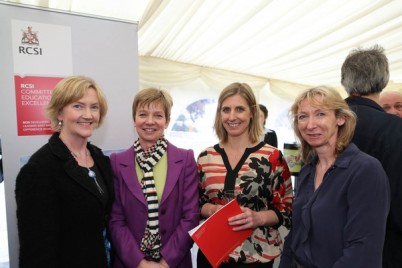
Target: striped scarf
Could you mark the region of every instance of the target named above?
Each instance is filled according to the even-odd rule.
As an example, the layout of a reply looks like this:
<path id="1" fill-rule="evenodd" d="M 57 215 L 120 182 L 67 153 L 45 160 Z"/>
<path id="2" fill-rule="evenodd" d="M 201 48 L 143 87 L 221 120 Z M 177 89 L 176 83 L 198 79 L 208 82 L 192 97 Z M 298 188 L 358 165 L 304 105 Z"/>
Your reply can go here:
<path id="1" fill-rule="evenodd" d="M 134 149 L 136 156 L 136 160 L 143 171 L 144 175 L 142 179 L 142 190 L 147 201 L 148 205 L 148 213 L 147 226 L 143 237 L 141 243 L 140 249 L 146 256 L 158 261 L 160 257 L 161 239 L 159 231 L 158 208 L 158 199 L 156 191 L 153 173 L 153 168 L 162 157 L 167 149 L 167 140 L 162 137 L 151 147 L 145 152 L 137 139 L 134 144 Z"/>

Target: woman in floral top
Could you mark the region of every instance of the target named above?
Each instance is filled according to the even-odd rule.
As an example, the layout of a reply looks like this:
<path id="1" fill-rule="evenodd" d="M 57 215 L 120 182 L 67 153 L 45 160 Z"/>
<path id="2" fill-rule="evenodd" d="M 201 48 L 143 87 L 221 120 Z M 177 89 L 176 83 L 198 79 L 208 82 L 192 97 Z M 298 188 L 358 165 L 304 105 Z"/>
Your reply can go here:
<path id="1" fill-rule="evenodd" d="M 235 231 L 253 228 L 253 234 L 232 252 L 228 256 L 219 267 L 272 267 L 274 259 L 281 255 L 282 241 L 278 228 L 282 226 L 289 228 L 291 221 L 292 188 L 289 170 L 284 158 L 279 150 L 263 142 L 258 141 L 263 131 L 259 118 L 259 111 L 256 99 L 250 87 L 243 83 L 233 83 L 225 88 L 220 95 L 215 120 L 214 129 L 220 141 L 214 146 L 206 149 L 198 156 L 198 167 L 200 175 L 200 205 L 202 218 L 207 218 L 224 205 L 224 191 L 233 190 L 241 207 L 242 213 L 228 219 L 229 223 Z M 200 250 L 197 259 L 197 267 L 212 267 Z"/>

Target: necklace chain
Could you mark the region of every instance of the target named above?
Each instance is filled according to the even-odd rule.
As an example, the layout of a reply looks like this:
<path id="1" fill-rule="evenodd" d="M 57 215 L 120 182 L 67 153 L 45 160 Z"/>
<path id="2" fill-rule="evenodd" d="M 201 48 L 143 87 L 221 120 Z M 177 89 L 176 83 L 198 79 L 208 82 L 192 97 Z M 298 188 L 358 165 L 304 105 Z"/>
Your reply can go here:
<path id="1" fill-rule="evenodd" d="M 91 170 L 87 163 L 87 159 L 89 154 L 88 150 L 86 150 L 85 155 L 85 168 L 87 168 L 88 172 L 88 176 L 92 179 L 93 179 L 101 195 L 102 194 L 105 192 L 103 190 L 97 181 L 96 174 L 93 170 Z M 78 157 L 75 153 L 71 151 L 71 153 L 73 156 L 77 161 L 78 163 Z"/>

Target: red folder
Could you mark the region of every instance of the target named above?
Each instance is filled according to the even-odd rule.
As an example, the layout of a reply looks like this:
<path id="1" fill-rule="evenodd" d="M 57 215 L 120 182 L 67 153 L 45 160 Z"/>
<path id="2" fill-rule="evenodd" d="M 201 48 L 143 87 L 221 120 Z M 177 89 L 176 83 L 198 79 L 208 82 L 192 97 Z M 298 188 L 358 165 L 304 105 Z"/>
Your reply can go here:
<path id="1" fill-rule="evenodd" d="M 233 231 L 234 226 L 230 226 L 228 223 L 228 218 L 242 213 L 239 205 L 235 199 L 234 199 L 224 206 L 202 223 L 188 232 L 203 253 L 214 268 L 218 267 L 221 263 L 228 255 L 230 253 L 246 239 L 252 234 L 252 229 L 250 229 L 239 231 Z"/>

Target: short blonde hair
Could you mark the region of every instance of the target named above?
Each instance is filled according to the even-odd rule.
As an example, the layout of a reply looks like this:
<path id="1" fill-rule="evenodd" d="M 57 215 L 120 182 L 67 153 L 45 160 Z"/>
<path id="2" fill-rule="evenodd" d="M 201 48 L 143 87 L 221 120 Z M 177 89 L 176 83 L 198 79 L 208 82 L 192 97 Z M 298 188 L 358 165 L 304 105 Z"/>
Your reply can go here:
<path id="1" fill-rule="evenodd" d="M 91 78 L 83 76 L 70 76 L 63 79 L 57 83 L 52 93 L 52 97 L 45 110 L 52 123 L 52 128 L 57 131 L 59 130 L 59 121 L 57 117 L 63 108 L 69 104 L 78 100 L 83 97 L 86 92 L 91 88 L 95 90 L 98 98 L 100 115 L 99 122 L 97 128 L 101 125 L 107 112 L 108 108 L 107 101 L 105 96 L 100 86 Z"/>
<path id="2" fill-rule="evenodd" d="M 141 90 L 136 94 L 132 106 L 132 116 L 135 121 L 135 119 L 136 111 L 138 107 L 141 107 L 149 104 L 154 102 L 159 103 L 162 105 L 165 115 L 166 119 L 170 121 L 171 110 L 173 105 L 173 101 L 171 96 L 166 90 L 153 88 L 149 88 Z"/>
<path id="3" fill-rule="evenodd" d="M 223 126 L 221 115 L 222 104 L 227 98 L 238 94 L 239 95 L 246 100 L 251 111 L 252 117 L 250 121 L 249 128 L 249 138 L 251 143 L 254 143 L 258 141 L 263 133 L 262 125 L 259 119 L 260 108 L 257 104 L 256 98 L 251 88 L 248 84 L 244 83 L 240 83 L 236 82 L 231 84 L 224 88 L 219 97 L 218 102 L 215 118 L 214 129 L 217 136 L 222 143 L 227 142 L 228 138 L 228 134 L 226 130 Z"/>
<path id="4" fill-rule="evenodd" d="M 298 127 L 298 115 L 297 117 L 298 110 L 302 101 L 306 100 L 315 107 L 328 109 L 334 111 L 337 118 L 342 117 L 345 119 L 345 123 L 338 128 L 338 135 L 334 154 L 339 155 L 350 143 L 353 137 L 356 124 L 356 115 L 349 107 L 338 92 L 332 88 L 324 86 L 318 86 L 305 91 L 298 96 L 291 107 L 290 112 L 292 119 L 292 125 L 296 135 L 301 143 L 301 151 L 302 161 L 306 164 L 310 162 L 315 155 L 315 151 L 303 138 Z"/>

